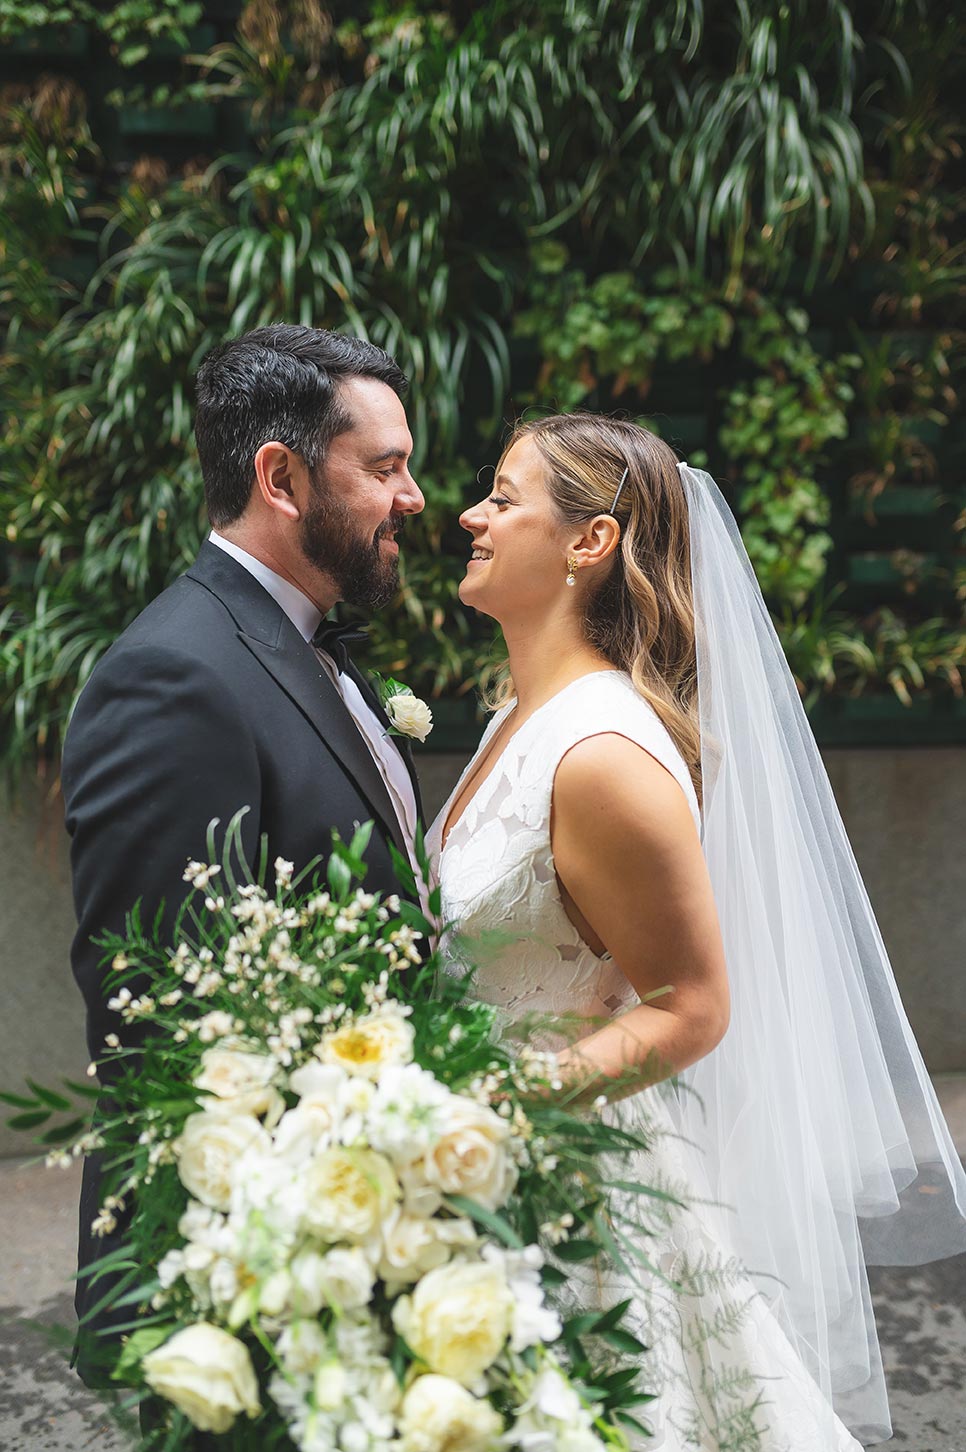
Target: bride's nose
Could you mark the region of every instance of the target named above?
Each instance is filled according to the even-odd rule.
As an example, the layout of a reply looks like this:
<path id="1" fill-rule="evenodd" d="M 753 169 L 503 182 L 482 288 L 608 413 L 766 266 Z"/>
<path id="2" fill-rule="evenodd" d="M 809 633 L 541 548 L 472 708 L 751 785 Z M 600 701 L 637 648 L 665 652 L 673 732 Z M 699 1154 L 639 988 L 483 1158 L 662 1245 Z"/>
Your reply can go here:
<path id="1" fill-rule="evenodd" d="M 482 511 L 482 502 L 478 502 L 463 511 L 459 517 L 459 525 L 472 534 L 479 532 L 486 526 Z"/>

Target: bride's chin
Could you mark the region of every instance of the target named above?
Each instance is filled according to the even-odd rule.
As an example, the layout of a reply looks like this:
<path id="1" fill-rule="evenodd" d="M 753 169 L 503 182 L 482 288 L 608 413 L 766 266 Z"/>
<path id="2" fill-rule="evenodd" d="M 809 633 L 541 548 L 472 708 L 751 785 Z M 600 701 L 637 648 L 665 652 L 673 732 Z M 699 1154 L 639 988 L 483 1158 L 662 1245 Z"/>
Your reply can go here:
<path id="1" fill-rule="evenodd" d="M 458 589 L 458 595 L 461 603 L 483 614 L 496 618 L 496 614 L 490 603 L 484 598 L 480 598 L 484 593 L 474 588 L 474 582 L 467 577 L 460 582 Z"/>

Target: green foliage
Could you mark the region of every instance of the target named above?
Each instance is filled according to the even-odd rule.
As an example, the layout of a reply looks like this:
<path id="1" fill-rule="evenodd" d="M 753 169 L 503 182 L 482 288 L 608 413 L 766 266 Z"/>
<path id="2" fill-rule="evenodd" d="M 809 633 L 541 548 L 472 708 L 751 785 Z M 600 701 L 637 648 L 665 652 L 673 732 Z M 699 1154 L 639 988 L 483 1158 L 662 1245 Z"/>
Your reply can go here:
<path id="1" fill-rule="evenodd" d="M 32 31 L 62 27 L 68 25 L 83 25 L 101 33 L 109 42 L 118 64 L 127 67 L 137 64 L 148 56 L 151 46 L 161 40 L 166 40 L 187 48 L 190 30 L 200 19 L 203 7 L 197 0 L 118 0 L 113 4 L 92 3 L 88 0 L 71 0 L 70 5 L 43 0 L 0 0 L 0 41 L 9 41 Z"/>
<path id="2" fill-rule="evenodd" d="M 215 158 L 170 143 L 161 155 L 119 157 L 116 137 L 88 125 L 82 74 L 41 77 L 0 97 L 0 376 L 6 408 L 0 478 L 7 555 L 0 559 L 0 749 L 12 765 L 56 752 L 72 698 L 111 639 L 191 558 L 203 531 L 200 480 L 190 432 L 190 374 L 211 342 L 265 321 L 285 319 L 358 332 L 394 352 L 413 382 L 409 408 L 428 511 L 407 527 L 400 601 L 373 623 L 370 663 L 430 696 L 469 688 L 489 660 L 488 630 L 458 605 L 463 551 L 455 521 L 480 463 L 493 460 L 504 420 L 523 404 L 630 408 L 732 485 L 747 543 L 768 595 L 790 626 L 802 682 L 919 692 L 956 689 L 960 563 L 945 556 L 926 579 L 918 543 L 899 570 L 896 628 L 917 666 L 898 670 L 900 645 L 859 598 L 844 634 L 863 644 L 843 677 L 839 646 L 808 623 L 846 511 L 857 501 L 872 530 L 888 512 L 890 491 L 938 480 L 958 405 L 964 277 L 961 193 L 953 183 L 963 138 L 955 107 L 962 55 L 953 17 L 902 6 L 868 26 L 841 0 L 794 0 L 780 12 L 746 2 L 720 13 L 693 0 L 497 0 L 467 8 L 379 2 L 335 20 L 318 0 L 281 7 L 252 0 L 205 54 L 185 59 L 200 6 L 177 0 L 66 7 L 0 2 L 0 33 L 77 23 L 116 60 L 119 104 L 202 102 L 217 119 Z M 856 301 L 844 311 L 821 291 L 839 272 Z M 679 414 L 701 421 L 701 439 L 685 437 Z M 882 529 L 864 548 L 906 545 Z M 946 644 L 936 649 L 927 622 L 940 621 Z M 894 333 L 870 340 L 870 321 Z"/>
<path id="3" fill-rule="evenodd" d="M 560 244 L 544 244 L 534 252 L 529 307 L 517 315 L 514 328 L 519 336 L 538 339 L 543 362 L 531 398 L 567 410 L 601 400 L 603 388 L 617 400 L 633 389 L 639 399 L 647 398 L 658 362 L 690 361 L 698 368 L 730 343 L 734 326 L 733 312 L 700 277 L 682 279 L 671 269 L 660 270 L 654 277 L 653 290 L 643 291 L 634 273 L 604 273 L 589 283 L 582 270 L 565 270 L 567 254 Z"/>
<path id="4" fill-rule="evenodd" d="M 851 354 L 823 362 L 807 339 L 808 317 L 800 308 L 778 309 L 755 297 L 739 331 L 740 353 L 753 372 L 749 381 L 733 388 L 727 395 L 719 438 L 728 460 L 728 475 L 740 480 L 736 501 L 743 521 L 742 534 L 763 590 L 774 602 L 800 606 L 822 582 L 832 537 L 821 527 L 827 524 L 831 507 L 817 475 L 828 444 L 847 435 L 846 405 L 854 398 L 848 379 L 861 360 Z"/>

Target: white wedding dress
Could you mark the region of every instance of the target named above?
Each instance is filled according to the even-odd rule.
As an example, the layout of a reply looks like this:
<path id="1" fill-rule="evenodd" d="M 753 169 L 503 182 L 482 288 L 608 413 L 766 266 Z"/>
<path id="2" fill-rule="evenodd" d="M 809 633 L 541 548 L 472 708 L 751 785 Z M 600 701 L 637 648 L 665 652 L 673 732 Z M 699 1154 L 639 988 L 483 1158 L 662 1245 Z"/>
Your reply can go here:
<path id="1" fill-rule="evenodd" d="M 729 1249 L 728 1210 L 709 1201 L 702 1180 L 700 1150 L 676 1137 L 666 1103 L 674 1088 L 659 1085 L 608 1111 L 645 1129 L 653 1149 L 636 1164 L 620 1167 L 624 1178 L 668 1189 L 690 1202 L 684 1209 L 650 1200 L 646 1255 L 664 1276 L 617 1277 L 609 1286 L 595 1269 L 578 1280 L 568 1264 L 571 1292 L 583 1310 L 633 1297 L 631 1325 L 648 1347 L 642 1383 L 659 1397 L 640 1413 L 655 1435 L 631 1444 L 655 1452 L 745 1452 L 860 1452 L 860 1445 L 831 1411 L 760 1291 L 745 1274 Z M 513 705 L 495 714 L 474 758 L 428 834 L 427 845 L 439 873 L 445 920 L 478 945 L 474 993 L 500 1008 L 510 1022 L 531 1014 L 576 1016 L 599 1022 L 629 1008 L 637 998 L 615 961 L 592 952 L 566 915 L 556 878 L 550 840 L 551 800 L 556 768 L 567 751 L 582 739 L 609 731 L 631 739 L 659 761 L 682 787 L 699 830 L 699 809 L 687 768 L 656 715 L 622 672 L 600 671 L 580 678 L 539 709 L 513 735 L 440 847 L 451 804 Z"/>

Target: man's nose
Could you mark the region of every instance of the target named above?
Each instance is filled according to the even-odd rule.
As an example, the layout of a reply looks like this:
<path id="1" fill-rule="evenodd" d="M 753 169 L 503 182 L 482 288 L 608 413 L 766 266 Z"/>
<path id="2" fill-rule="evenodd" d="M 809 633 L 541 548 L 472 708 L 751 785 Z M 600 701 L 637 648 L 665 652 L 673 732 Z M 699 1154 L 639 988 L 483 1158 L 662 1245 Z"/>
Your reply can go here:
<path id="1" fill-rule="evenodd" d="M 395 496 L 394 504 L 400 513 L 421 513 L 425 506 L 425 499 L 418 485 L 412 475 L 407 470 L 402 486 Z"/>

